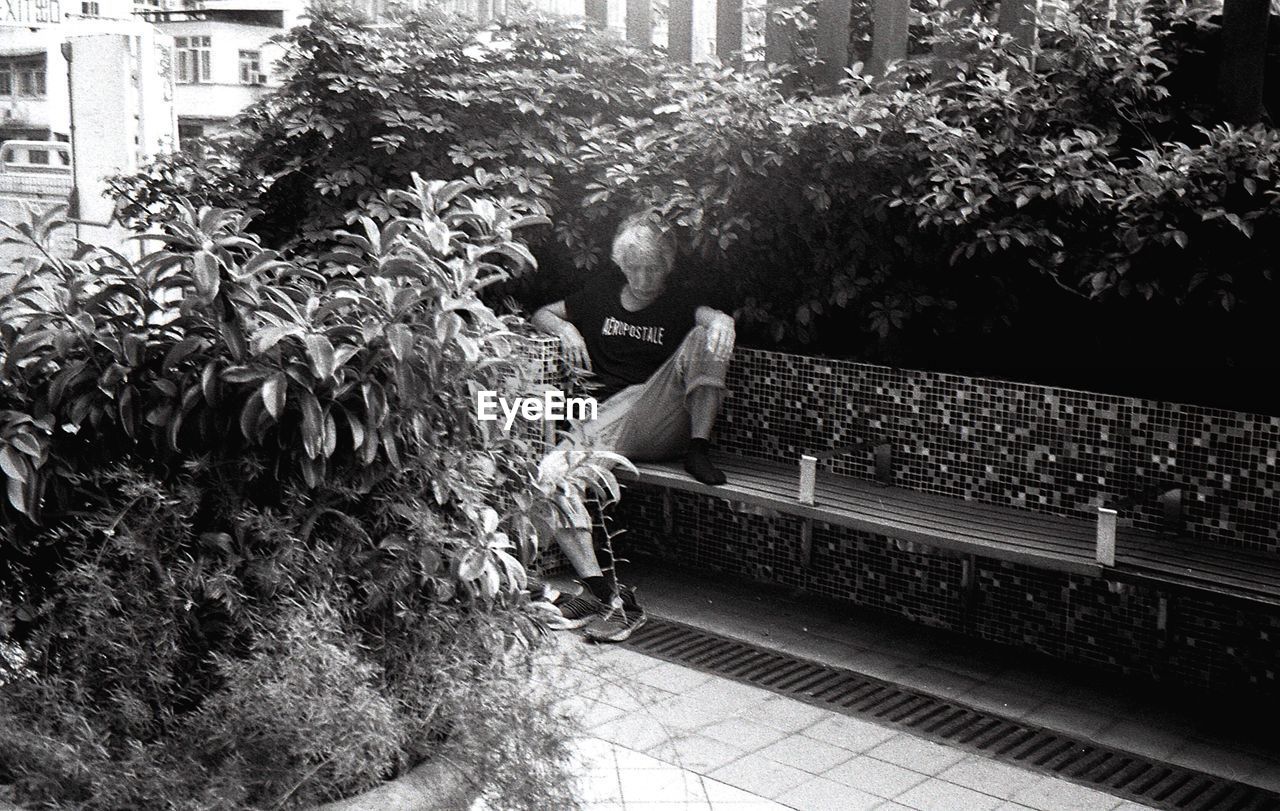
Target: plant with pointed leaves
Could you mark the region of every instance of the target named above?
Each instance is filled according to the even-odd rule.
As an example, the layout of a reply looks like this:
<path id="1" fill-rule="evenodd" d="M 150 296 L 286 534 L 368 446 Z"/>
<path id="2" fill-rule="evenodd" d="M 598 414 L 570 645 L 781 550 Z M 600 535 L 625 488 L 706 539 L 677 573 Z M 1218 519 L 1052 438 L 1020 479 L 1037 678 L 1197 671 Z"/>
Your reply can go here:
<path id="1" fill-rule="evenodd" d="M 240 794 L 215 793 L 212 807 L 304 804 L 355 789 L 444 746 L 486 763 L 485 743 L 462 734 L 474 713 L 495 711 L 482 692 L 540 638 L 542 610 L 525 592 L 526 568 L 555 525 L 590 498 L 617 498 L 613 474 L 590 459 L 557 475 L 538 476 L 535 445 L 476 419 L 476 392 L 487 388 L 514 397 L 528 386 L 511 326 L 477 297 L 485 287 L 532 266 L 520 232 L 546 219 L 484 198 L 467 182 L 428 182 L 414 175 L 412 187 L 385 195 L 394 216 L 334 232 L 324 255 L 283 258 L 246 232 L 252 213 L 172 203 L 178 216 L 142 241 L 162 246 L 136 260 L 89 245 L 67 260 L 42 251 L 40 239 L 58 227 L 56 214 L 13 229 L 35 256 L 0 287 L 0 464 L 9 497 L 0 510 L 0 643 L 16 645 L 28 666 L 0 680 L 0 752 L 26 796 L 49 801 L 93 797 L 103 807 L 154 807 L 238 781 Z M 289 690 L 245 686 L 292 657 L 342 669 L 333 676 L 363 696 L 363 710 L 332 708 L 334 729 L 350 729 L 355 753 L 321 767 L 288 728 L 274 762 L 237 748 L 272 718 L 303 724 L 309 716 L 271 703 Z M 281 635 L 300 604 L 332 607 L 300 635 Z M 399 721 L 382 746 L 368 739 L 391 707 Z M 112 783 L 114 773 L 127 768 L 144 777 Z M 67 724 L 48 724 L 54 704 Z"/>

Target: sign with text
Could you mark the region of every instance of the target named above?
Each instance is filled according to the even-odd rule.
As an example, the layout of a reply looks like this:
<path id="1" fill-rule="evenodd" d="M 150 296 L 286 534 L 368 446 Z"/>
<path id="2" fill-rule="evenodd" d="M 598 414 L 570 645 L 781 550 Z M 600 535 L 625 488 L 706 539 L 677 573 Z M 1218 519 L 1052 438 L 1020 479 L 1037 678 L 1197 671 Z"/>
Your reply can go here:
<path id="1" fill-rule="evenodd" d="M 59 23 L 63 20 L 60 0 L 0 0 L 0 25 L 24 25 Z"/>

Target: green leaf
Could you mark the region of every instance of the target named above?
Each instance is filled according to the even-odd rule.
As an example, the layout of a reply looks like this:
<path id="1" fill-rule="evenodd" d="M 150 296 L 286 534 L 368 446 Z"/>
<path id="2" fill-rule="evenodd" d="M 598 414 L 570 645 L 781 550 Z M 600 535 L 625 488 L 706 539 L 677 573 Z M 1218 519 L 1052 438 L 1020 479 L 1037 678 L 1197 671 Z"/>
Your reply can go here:
<path id="1" fill-rule="evenodd" d="M 313 374 L 317 379 L 322 381 L 330 379 L 333 375 L 336 368 L 336 359 L 333 345 L 329 339 L 322 335 L 308 335 L 303 338 Z"/>
<path id="2" fill-rule="evenodd" d="M 284 372 L 279 372 L 267 380 L 263 385 L 261 394 L 267 411 L 273 419 L 278 420 L 283 413 L 286 403 L 288 380 Z"/>
<path id="3" fill-rule="evenodd" d="M 42 453 L 42 447 L 39 441 L 34 437 L 27 433 L 17 433 L 10 438 L 11 445 L 22 453 L 32 457 L 39 457 Z"/>
<path id="4" fill-rule="evenodd" d="M 25 515 L 32 517 L 27 503 L 25 482 L 15 478 L 8 478 L 6 485 L 7 497 L 11 505 Z"/>
<path id="5" fill-rule="evenodd" d="M 321 452 L 324 446 L 323 423 L 324 416 L 318 399 L 310 392 L 306 392 L 301 398 L 301 409 L 303 418 L 302 427 L 304 450 L 309 458 L 314 459 L 321 456 Z"/>
<path id="6" fill-rule="evenodd" d="M 468 549 L 458 563 L 458 577 L 463 580 L 474 580 L 480 577 L 486 562 L 486 554 L 479 549 Z"/>
<path id="7" fill-rule="evenodd" d="M 10 479 L 25 483 L 29 479 L 31 472 L 30 460 L 12 446 L 6 445 L 0 452 L 0 468 Z"/>
<path id="8" fill-rule="evenodd" d="M 208 301 L 217 296 L 220 288 L 220 271 L 217 259 L 214 255 L 205 251 L 199 251 L 193 257 L 192 279 L 195 287 L 196 295 L 201 299 Z"/>
<path id="9" fill-rule="evenodd" d="M 397 323 L 389 327 L 387 331 L 388 342 L 393 356 L 397 361 L 402 361 L 411 356 L 413 349 L 413 334 L 407 325 Z"/>

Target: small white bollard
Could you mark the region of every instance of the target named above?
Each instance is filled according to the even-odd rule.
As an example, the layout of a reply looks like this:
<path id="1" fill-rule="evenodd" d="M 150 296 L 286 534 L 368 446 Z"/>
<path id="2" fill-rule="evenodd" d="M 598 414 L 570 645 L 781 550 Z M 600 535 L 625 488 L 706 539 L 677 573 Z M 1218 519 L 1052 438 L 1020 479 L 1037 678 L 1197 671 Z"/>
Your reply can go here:
<path id="1" fill-rule="evenodd" d="M 800 503 L 810 505 L 814 504 L 815 496 L 817 458 L 809 455 L 802 455 L 800 461 L 800 474 L 798 499 Z"/>
<path id="2" fill-rule="evenodd" d="M 1103 507 L 1099 507 L 1096 540 L 1096 559 L 1098 563 L 1109 567 L 1115 565 L 1117 514 L 1116 510 Z"/>

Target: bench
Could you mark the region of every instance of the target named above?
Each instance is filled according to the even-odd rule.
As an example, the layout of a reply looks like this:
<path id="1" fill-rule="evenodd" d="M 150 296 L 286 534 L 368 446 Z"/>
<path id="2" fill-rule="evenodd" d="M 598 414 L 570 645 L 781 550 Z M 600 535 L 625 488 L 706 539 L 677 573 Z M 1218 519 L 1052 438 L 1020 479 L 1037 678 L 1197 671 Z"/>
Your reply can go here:
<path id="1" fill-rule="evenodd" d="M 1096 519 L 1060 516 L 894 487 L 890 444 L 872 440 L 802 457 L 798 464 L 719 454 L 714 458 L 729 479 L 724 486 L 708 486 L 695 480 L 677 463 L 639 463 L 636 475 L 619 473 L 622 480 L 663 489 L 664 529 L 669 535 L 674 529 L 673 491 L 679 491 L 722 499 L 802 519 L 799 547 L 802 566 L 812 565 L 812 526 L 815 521 L 886 536 L 902 550 L 930 553 L 943 550 L 963 557 L 962 586 L 970 600 L 976 587 L 974 557 L 1011 561 L 1041 569 L 1101 577 L 1115 583 L 1141 583 L 1176 591 L 1206 592 L 1235 601 L 1280 608 L 1280 556 L 1205 544 L 1177 533 L 1181 520 L 1181 489 L 1157 486 L 1141 494 L 1097 509 Z M 869 451 L 875 461 L 875 481 L 817 471 L 818 463 L 846 453 Z M 1119 528 L 1119 514 L 1149 500 L 1161 504 L 1166 522 L 1164 533 Z M 1161 597 L 1162 631 L 1166 622 L 1165 597 Z"/>

